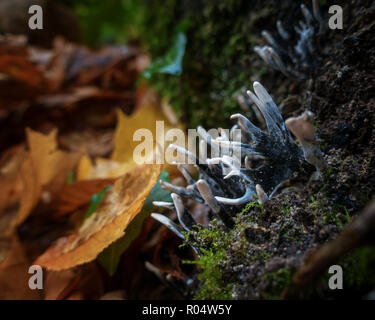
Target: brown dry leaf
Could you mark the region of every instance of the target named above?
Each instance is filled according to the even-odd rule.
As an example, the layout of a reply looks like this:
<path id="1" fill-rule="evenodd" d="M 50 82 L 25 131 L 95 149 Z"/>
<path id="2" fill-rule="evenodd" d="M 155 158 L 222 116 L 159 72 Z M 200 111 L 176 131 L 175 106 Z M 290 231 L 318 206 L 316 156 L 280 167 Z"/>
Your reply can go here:
<path id="1" fill-rule="evenodd" d="M 29 155 L 24 148 L 21 148 L 11 156 L 3 165 L 0 171 L 0 192 L 2 200 L 0 214 L 0 236 L 8 236 L 13 233 L 14 228 L 20 224 L 25 219 L 37 202 L 41 193 L 41 189 L 40 184 L 36 183 L 37 179 L 31 163 Z"/>
<path id="2" fill-rule="evenodd" d="M 41 88 L 44 82 L 44 78 L 35 65 L 28 61 L 27 57 L 8 55 L 0 55 L 0 72 L 12 78 L 17 80 L 30 86 L 35 87 Z"/>
<path id="3" fill-rule="evenodd" d="M 2 212 L 0 212 L 0 235 L 7 235 L 11 234 L 13 229 L 22 223 L 27 217 L 38 202 L 44 190 L 47 195 L 51 195 L 58 191 L 63 185 L 69 172 L 73 169 L 79 158 L 79 154 L 65 152 L 57 149 L 56 137 L 57 131 L 55 130 L 46 136 L 27 128 L 26 132 L 29 151 L 27 152 L 22 148 L 9 159 L 1 169 L 0 179 L 1 193 L 8 192 L 12 192 L 12 200 L 7 199 L 6 205 L 2 205 Z M 10 181 L 13 184 L 9 185 Z"/>
<path id="4" fill-rule="evenodd" d="M 27 43 L 27 37 L 23 35 L 7 34 L 5 35 L 0 35 L 0 53 L 1 55 L 6 54 L 11 55 L 26 56 L 28 51 L 26 47 Z"/>
<path id="5" fill-rule="evenodd" d="M 136 74 L 125 68 L 120 68 L 123 64 L 128 65 L 131 60 L 135 58 L 139 51 L 137 48 L 129 47 L 124 45 L 104 47 L 98 51 L 94 51 L 90 50 L 85 47 L 66 41 L 61 37 L 55 37 L 54 46 L 52 51 L 54 55 L 47 67 L 47 72 L 51 81 L 55 84 L 55 89 L 62 89 L 62 87 L 81 86 L 86 86 L 96 82 L 108 72 L 114 70 L 121 74 L 127 81 L 127 86 L 135 80 Z"/>
<path id="6" fill-rule="evenodd" d="M 23 222 L 31 212 L 38 202 L 42 192 L 42 186 L 38 178 L 38 174 L 31 158 L 30 155 L 28 157 L 22 165 L 20 169 L 22 182 L 22 191 L 19 208 L 15 216 L 12 220 L 9 226 L 9 229 L 12 230 Z"/>
<path id="7" fill-rule="evenodd" d="M 135 168 L 117 180 L 113 187 L 106 195 L 105 199 L 99 208 L 88 218 L 84 222 L 78 232 L 67 237 L 63 237 L 59 239 L 45 252 L 37 259 L 35 263 L 48 269 L 57 271 L 67 269 L 94 260 L 100 252 L 125 234 L 125 229 L 140 211 L 146 198 L 157 181 L 161 171 L 161 165 L 143 165 Z"/>
<path id="8" fill-rule="evenodd" d="M 59 142 L 61 146 L 70 151 L 89 155 L 91 157 L 107 157 L 112 153 L 113 149 L 113 132 L 111 129 L 102 131 L 94 130 L 89 129 L 84 131 L 75 131 L 64 135 L 59 137 Z"/>
<path id="9" fill-rule="evenodd" d="M 24 250 L 19 241 L 18 236 L 14 234 L 5 238 L 0 238 L 0 300 L 15 299 L 38 299 L 40 298 L 38 290 L 30 290 L 28 283 L 29 279 L 32 275 L 28 273 L 29 267 L 31 265 L 26 256 Z"/>
<path id="10" fill-rule="evenodd" d="M 74 88 L 68 92 L 64 93 L 54 93 L 41 96 L 38 99 L 38 103 L 47 107 L 59 107 L 57 106 L 73 107 L 80 102 L 87 101 L 95 101 L 97 104 L 100 100 L 104 104 L 119 101 L 125 102 L 130 101 L 132 97 L 131 93 L 127 92 L 120 92 L 112 90 L 103 90 L 99 88 L 93 86 L 84 87 Z"/>
<path id="11" fill-rule="evenodd" d="M 104 188 L 114 183 L 116 179 L 98 179 L 94 180 L 86 180 L 78 181 L 72 184 L 65 185 L 60 191 L 56 200 L 51 206 L 57 211 L 57 216 L 61 216 L 74 211 L 86 205 L 90 202 L 92 195 L 99 193 Z"/>
<path id="12" fill-rule="evenodd" d="M 96 264 L 92 263 L 93 264 L 88 264 L 82 267 L 59 271 L 46 271 L 46 274 L 44 286 L 44 300 L 73 300 L 94 299 L 98 299 L 103 294 L 104 290 L 102 279 L 99 273 L 99 270 Z"/>
<path id="13" fill-rule="evenodd" d="M 37 203 L 43 190 L 51 194 L 55 193 L 64 185 L 67 175 L 75 166 L 79 158 L 79 153 L 70 153 L 58 150 L 56 139 L 57 129 L 46 135 L 41 134 L 28 128 L 26 130 L 29 152 L 29 156 L 21 168 L 24 185 L 23 196 L 21 200 L 21 204 L 16 223 L 16 225 L 22 223 Z"/>
<path id="14" fill-rule="evenodd" d="M 79 280 L 79 276 L 76 269 L 72 269 L 68 270 L 64 270 L 59 272 L 53 271 L 47 271 L 44 287 L 44 300 L 60 300 L 60 297 L 63 296 L 63 292 L 68 288 L 74 288 L 77 284 Z"/>

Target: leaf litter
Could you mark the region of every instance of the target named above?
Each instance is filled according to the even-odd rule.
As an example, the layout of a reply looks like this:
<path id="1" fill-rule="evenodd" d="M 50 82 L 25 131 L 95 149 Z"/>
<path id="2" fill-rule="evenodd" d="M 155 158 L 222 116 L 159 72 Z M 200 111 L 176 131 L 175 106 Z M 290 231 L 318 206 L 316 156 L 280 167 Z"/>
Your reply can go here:
<path id="1" fill-rule="evenodd" d="M 96 51 L 56 38 L 51 50 L 28 45 L 23 37 L 5 36 L 0 39 L 0 69 L 3 78 L 0 84 L 0 119 L 5 124 L 0 136 L 1 155 L 0 163 L 0 281 L 3 292 L 1 299 L 96 299 L 104 295 L 104 286 L 111 288 L 109 275 L 114 276 L 123 257 L 139 241 L 145 242 L 144 231 L 152 226 L 148 217 L 153 209 L 152 200 L 169 201 L 170 192 L 162 190 L 158 180 L 169 181 L 170 174 L 176 176 L 176 171 L 167 166 L 144 164 L 140 165 L 133 160 L 133 132 L 140 128 L 149 128 L 159 142 L 163 136 L 156 137 L 155 121 L 164 121 L 166 130 L 172 127 L 168 116 L 163 114 L 160 98 L 143 84 L 136 86 L 135 81 L 148 64 L 148 58 L 139 48 L 126 46 L 108 46 Z M 27 284 L 30 276 L 27 269 L 33 264 L 41 265 L 46 273 L 44 290 L 40 292 L 30 290 Z M 8 272 L 13 272 L 14 276 L 7 280 Z M 12 86 L 16 90 L 5 90 Z M 15 94 L 21 90 L 24 94 Z M 182 125 L 174 123 L 173 127 Z"/>

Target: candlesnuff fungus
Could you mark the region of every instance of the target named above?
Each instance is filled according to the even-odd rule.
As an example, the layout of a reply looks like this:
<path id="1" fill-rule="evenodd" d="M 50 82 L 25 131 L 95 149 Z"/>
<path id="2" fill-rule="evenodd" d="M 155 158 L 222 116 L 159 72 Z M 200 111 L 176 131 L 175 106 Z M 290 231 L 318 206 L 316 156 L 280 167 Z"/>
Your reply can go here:
<path id="1" fill-rule="evenodd" d="M 173 207 L 177 213 L 179 223 L 187 233 L 197 224 L 183 203 L 180 197 L 189 198 L 207 205 L 226 227 L 231 228 L 235 225 L 233 216 L 237 213 L 249 202 L 257 198 L 262 205 L 269 200 L 284 183 L 303 167 L 310 166 L 307 162 L 313 164 L 320 170 L 323 164 L 317 160 L 319 148 L 314 142 L 314 131 L 309 112 L 302 117 L 288 119 L 288 125 L 302 145 L 302 149 L 296 144 L 276 105 L 267 91 L 258 81 L 253 83 L 254 92 L 247 91 L 248 95 L 263 116 L 267 131 L 262 130 L 241 114 L 233 114 L 230 119 L 236 119 L 237 123 L 227 136 L 224 130 L 219 130 L 220 135 L 215 139 L 202 127 L 197 128 L 202 142 L 209 144 L 216 155 L 212 158 L 204 158 L 201 149 L 198 157 L 181 147 L 173 145 L 169 146 L 185 158 L 193 161 L 199 173 L 198 181 L 194 180 L 182 163 L 177 166 L 188 183 L 187 187 L 177 186 L 161 180 L 162 188 L 172 191 Z M 186 238 L 178 225 L 168 218 L 162 215 L 154 213 L 152 217 L 165 225 L 182 239 Z M 154 202 L 158 206 L 172 208 L 172 203 Z M 205 147 L 200 143 L 200 148 Z M 240 128 L 235 132 L 234 128 Z"/>
<path id="2" fill-rule="evenodd" d="M 228 137 L 221 129 L 219 137 L 215 139 L 202 128 L 198 128 L 198 132 L 202 139 L 214 149 L 217 153 L 214 158 L 200 159 L 187 150 L 174 145 L 169 146 L 187 159 L 193 160 L 200 174 L 199 183 L 196 183 L 182 165 L 178 166 L 188 183 L 188 187 L 175 186 L 166 182 L 161 182 L 162 187 L 182 196 L 208 205 L 213 210 L 227 215 L 239 211 L 234 206 L 244 205 L 253 199 L 256 195 L 256 185 L 260 184 L 266 193 L 271 193 L 275 187 L 292 176 L 305 161 L 302 150 L 296 144 L 292 138 L 289 130 L 286 126 L 277 106 L 263 86 L 258 82 L 254 82 L 254 92 L 248 91 L 247 93 L 264 118 L 268 131 L 263 131 L 241 114 L 232 115 L 231 119 L 237 119 L 238 123 L 233 127 Z M 239 128 L 241 141 L 232 141 L 235 136 L 233 128 Z"/>
<path id="3" fill-rule="evenodd" d="M 195 231 L 205 227 L 197 223 L 185 205 L 182 198 L 191 199 L 205 204 L 218 219 L 229 229 L 234 227 L 234 216 L 248 203 L 257 198 L 259 203 L 263 205 L 281 188 L 288 184 L 293 176 L 302 169 L 312 168 L 311 163 L 319 170 L 323 169 L 324 162 L 318 145 L 315 140 L 311 112 L 305 112 L 302 116 L 284 121 L 277 106 L 263 86 L 258 82 L 253 82 L 254 93 L 247 90 L 247 94 L 263 117 L 267 130 L 262 130 L 241 114 L 235 114 L 230 117 L 237 120 L 237 124 L 233 126 L 228 135 L 224 130 L 219 130 L 219 136 L 214 138 L 202 127 L 197 128 L 200 139 L 198 157 L 181 147 L 169 145 L 174 150 L 185 158 L 193 161 L 199 173 L 199 177 L 196 182 L 182 163 L 177 165 L 187 183 L 187 187 L 177 186 L 167 182 L 160 181 L 162 188 L 170 190 L 173 203 L 163 202 L 153 202 L 155 206 L 169 209 L 173 208 L 177 214 L 178 224 L 162 214 L 156 213 L 150 214 L 153 218 L 163 224 L 173 232 L 181 239 L 187 241 L 194 251 L 200 255 L 208 249 L 202 247 Z M 162 276 L 158 270 L 148 265 L 149 269 L 159 276 L 165 282 L 171 287 L 175 285 L 170 275 Z M 178 282 L 178 292 L 189 292 L 192 286 L 182 282 Z M 206 158 L 207 144 L 211 146 L 211 152 L 216 153 L 213 158 Z M 289 130 L 294 134 L 301 144 L 302 149 L 295 143 Z"/>
<path id="4" fill-rule="evenodd" d="M 264 46 L 255 46 L 254 50 L 262 59 L 267 64 L 273 68 L 280 71 L 288 77 L 296 77 L 299 79 L 305 79 L 310 77 L 315 68 L 319 63 L 316 57 L 315 40 L 315 36 L 322 34 L 325 28 L 325 23 L 319 8 L 319 0 L 312 0 L 313 13 L 312 14 L 305 5 L 301 3 L 301 11 L 304 17 L 304 21 L 299 21 L 298 26 L 294 26 L 294 30 L 297 36 L 297 42 L 293 43 L 293 38 L 286 30 L 280 20 L 276 23 L 277 31 L 277 35 L 273 36 L 267 31 L 262 31 L 262 35 L 269 44 Z"/>

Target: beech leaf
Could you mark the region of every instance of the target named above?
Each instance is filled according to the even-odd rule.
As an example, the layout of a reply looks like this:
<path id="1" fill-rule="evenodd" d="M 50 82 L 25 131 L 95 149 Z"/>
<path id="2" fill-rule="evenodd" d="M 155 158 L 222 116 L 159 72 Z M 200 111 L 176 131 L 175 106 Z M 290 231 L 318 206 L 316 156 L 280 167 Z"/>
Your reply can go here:
<path id="1" fill-rule="evenodd" d="M 157 181 L 161 171 L 161 165 L 143 165 L 135 168 L 119 178 L 105 196 L 104 200 L 100 205 L 98 209 L 85 220 L 80 228 L 76 233 L 60 238 L 51 245 L 42 255 L 38 257 L 35 263 L 50 270 L 64 270 L 93 260 L 109 245 L 123 236 L 127 227 L 142 209 L 144 201 Z"/>
<path id="2" fill-rule="evenodd" d="M 125 235 L 107 248 L 98 256 L 98 261 L 108 273 L 111 277 L 116 272 L 121 255 L 126 251 L 131 244 L 138 236 L 142 230 L 143 223 L 145 219 L 149 216 L 153 208 L 152 201 L 171 201 L 170 192 L 161 188 L 160 180 L 169 182 L 169 175 L 167 171 L 162 171 L 157 184 L 153 188 L 144 203 L 142 210 L 136 217 L 129 225 L 126 230 Z"/>

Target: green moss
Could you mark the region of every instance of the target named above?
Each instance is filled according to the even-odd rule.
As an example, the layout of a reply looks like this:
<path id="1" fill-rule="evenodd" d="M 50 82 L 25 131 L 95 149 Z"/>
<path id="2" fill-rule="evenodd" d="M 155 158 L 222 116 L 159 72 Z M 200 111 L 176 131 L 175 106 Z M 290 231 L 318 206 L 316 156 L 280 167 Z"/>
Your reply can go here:
<path id="1" fill-rule="evenodd" d="M 198 260 L 194 261 L 184 261 L 184 263 L 193 264 L 199 264 L 201 271 L 198 277 L 202 284 L 198 293 L 196 294 L 195 299 L 215 299 L 228 300 L 232 299 L 231 293 L 232 285 L 227 283 L 223 280 L 223 274 L 224 264 L 227 259 L 227 249 L 230 244 L 230 238 L 229 233 L 226 233 L 215 227 L 210 229 L 206 228 L 203 228 L 198 231 L 196 236 L 199 242 L 208 249 L 201 248 L 202 253 L 198 256 Z"/>
<path id="2" fill-rule="evenodd" d="M 202 284 L 198 293 L 193 299 L 210 299 L 230 300 L 233 298 L 231 296 L 232 284 L 225 284 L 225 283 L 222 277 L 222 269 L 221 265 L 225 259 L 225 253 L 223 250 L 215 251 L 211 250 L 206 250 L 202 249 L 202 255 L 199 256 L 199 260 L 193 262 L 200 265 L 202 271 L 198 277 Z"/>
<path id="3" fill-rule="evenodd" d="M 250 202 L 248 203 L 242 211 L 238 214 L 238 218 L 242 218 L 240 217 L 242 216 L 249 213 L 255 208 L 263 208 L 263 206 L 262 205 L 258 203 L 258 200 L 254 200 L 256 201 Z"/>
<path id="4" fill-rule="evenodd" d="M 248 261 L 252 260 L 264 263 L 268 262 L 273 256 L 265 250 L 258 249 L 250 257 L 249 250 L 250 244 L 245 235 L 245 230 L 251 225 L 256 224 L 255 212 L 252 211 L 264 208 L 255 201 L 247 204 L 243 211 L 236 216 L 235 227 L 228 232 L 228 230 L 224 230 L 218 224 L 217 220 L 212 220 L 210 228 L 204 228 L 192 232 L 197 240 L 202 252 L 198 257 L 198 261 L 185 261 L 185 263 L 200 265 L 201 271 L 198 277 L 202 284 L 197 295 L 194 297 L 197 299 L 232 299 L 232 290 L 235 280 L 231 278 L 232 274 L 228 276 L 228 272 L 233 273 L 227 265 L 234 250 L 237 259 L 240 261 Z M 186 238 L 189 238 L 189 233 Z"/>
<path id="5" fill-rule="evenodd" d="M 345 224 L 350 222 L 351 218 L 350 214 L 348 210 L 344 205 L 338 204 L 332 204 L 330 200 L 327 197 L 327 189 L 328 187 L 325 183 L 320 189 L 318 193 L 310 197 L 311 201 L 308 205 L 306 209 L 313 212 L 315 216 L 322 215 L 322 222 L 324 225 L 329 224 L 336 224 L 341 230 Z"/>

